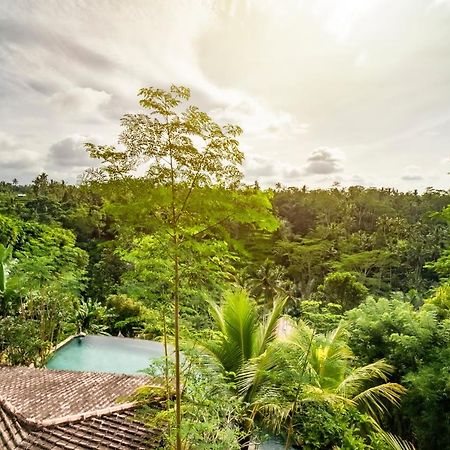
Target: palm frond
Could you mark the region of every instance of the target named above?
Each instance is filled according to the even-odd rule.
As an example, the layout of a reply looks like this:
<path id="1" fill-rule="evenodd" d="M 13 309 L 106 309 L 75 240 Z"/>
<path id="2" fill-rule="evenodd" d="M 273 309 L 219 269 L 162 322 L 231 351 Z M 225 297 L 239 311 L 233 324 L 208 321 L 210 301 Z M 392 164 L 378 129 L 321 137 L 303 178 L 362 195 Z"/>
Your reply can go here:
<path id="1" fill-rule="evenodd" d="M 254 398 L 257 390 L 263 383 L 264 379 L 266 379 L 269 371 L 276 366 L 279 360 L 278 354 L 274 349 L 269 347 L 263 354 L 246 362 L 238 373 L 236 378 L 238 391 L 240 395 L 247 399 Z"/>
<path id="2" fill-rule="evenodd" d="M 371 416 L 375 418 L 384 415 L 388 410 L 386 402 L 399 407 L 401 396 L 406 392 L 406 388 L 396 383 L 385 383 L 380 385 L 374 386 L 365 390 L 353 398 L 355 405 L 365 408 Z"/>
<path id="3" fill-rule="evenodd" d="M 386 444 L 390 446 L 393 450 L 415 450 L 415 448 L 413 444 L 397 436 L 382 430 L 379 434 Z"/>
<path id="4" fill-rule="evenodd" d="M 332 405 L 343 404 L 349 406 L 355 406 L 355 402 L 351 399 L 338 394 L 333 391 L 328 391 L 312 385 L 304 385 L 302 391 L 302 402 L 324 402 Z"/>
<path id="5" fill-rule="evenodd" d="M 225 325 L 220 307 L 216 303 L 212 301 L 208 301 L 210 308 L 209 306 L 209 311 L 216 325 L 220 332 L 224 333 L 225 331 Z"/>
<path id="6" fill-rule="evenodd" d="M 336 389 L 336 391 L 343 395 L 352 396 L 359 394 L 365 387 L 368 382 L 372 382 L 375 380 L 381 380 L 384 382 L 388 381 L 388 377 L 393 371 L 393 367 L 385 362 L 384 360 L 379 360 L 375 362 L 361 367 L 358 367 L 352 369 L 351 373 L 344 378 Z"/>
<path id="7" fill-rule="evenodd" d="M 258 352 L 260 353 L 264 352 L 267 347 L 276 337 L 277 327 L 282 316 L 283 310 L 288 297 L 282 299 L 275 302 L 272 310 L 270 314 L 263 320 L 263 324 L 260 328 L 260 335 L 258 341 Z"/>
<path id="8" fill-rule="evenodd" d="M 301 350 L 305 353 L 307 352 L 309 347 L 311 343 L 312 338 L 314 335 L 314 330 L 310 327 L 303 321 L 299 321 L 294 331 L 288 340 L 288 341 L 293 347 Z"/>
<path id="9" fill-rule="evenodd" d="M 250 299 L 245 291 L 241 290 L 225 293 L 223 305 L 219 306 L 211 302 L 211 314 L 221 334 L 218 341 L 208 341 L 203 343 L 203 347 L 216 358 L 227 372 L 237 372 L 245 361 L 255 356 L 256 338 L 256 331 L 258 327 L 258 320 L 256 304 Z"/>
<path id="10" fill-rule="evenodd" d="M 253 414 L 256 415 L 257 414 L 261 417 L 264 424 L 270 431 L 276 434 L 280 433 L 283 426 L 286 422 L 293 411 L 292 410 L 293 405 L 291 402 L 287 404 L 283 404 L 264 402 L 258 402 L 254 403 L 254 407 Z"/>

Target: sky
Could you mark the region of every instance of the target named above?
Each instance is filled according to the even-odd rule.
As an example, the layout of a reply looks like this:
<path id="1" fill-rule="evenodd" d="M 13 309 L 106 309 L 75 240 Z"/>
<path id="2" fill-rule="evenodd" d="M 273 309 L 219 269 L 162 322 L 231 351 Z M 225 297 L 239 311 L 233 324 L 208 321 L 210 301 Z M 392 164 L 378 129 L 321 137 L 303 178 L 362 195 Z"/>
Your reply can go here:
<path id="1" fill-rule="evenodd" d="M 120 129 L 120 119 L 125 113 L 139 112 L 137 90 L 150 86 L 167 88 L 173 83 L 192 88 L 192 102 L 208 113 L 219 123 L 236 123 L 245 130 L 240 140 L 246 159 L 243 168 L 246 181 L 268 187 L 278 182 L 286 186 L 328 187 L 337 182 L 344 186 L 357 185 L 396 188 L 402 190 L 449 189 L 450 171 L 450 0 L 257 0 L 253 1 L 113 0 L 0 0 L 0 179 L 28 183 L 43 170 L 52 178 L 73 183 L 92 162 L 83 148 L 83 143 L 116 144 Z"/>

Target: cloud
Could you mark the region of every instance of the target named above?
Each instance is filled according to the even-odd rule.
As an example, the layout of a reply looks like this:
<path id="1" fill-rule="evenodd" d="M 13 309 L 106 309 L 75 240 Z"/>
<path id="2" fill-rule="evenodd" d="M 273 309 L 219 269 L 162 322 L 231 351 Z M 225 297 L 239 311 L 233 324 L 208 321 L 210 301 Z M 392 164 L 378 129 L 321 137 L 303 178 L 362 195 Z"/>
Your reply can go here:
<path id="1" fill-rule="evenodd" d="M 303 174 L 301 170 L 297 168 L 288 167 L 290 168 L 285 167 L 282 173 L 281 179 L 284 181 L 299 181 Z"/>
<path id="2" fill-rule="evenodd" d="M 425 177 L 423 176 L 422 171 L 418 166 L 410 165 L 405 168 L 404 173 L 401 177 L 402 180 L 409 181 L 415 181 L 424 180 Z"/>
<path id="3" fill-rule="evenodd" d="M 448 0 L 433 0 L 430 5 L 429 7 L 431 8 L 436 7 L 444 6 L 450 7 L 450 1 Z"/>
<path id="4" fill-rule="evenodd" d="M 359 52 L 355 58 L 354 63 L 355 67 L 362 67 L 367 65 L 369 58 L 367 50 L 362 50 L 364 51 Z"/>
<path id="5" fill-rule="evenodd" d="M 100 0 L 96 2 L 51 2 L 3 0 L 0 4 L 0 122 L 2 130 L 17 138 L 15 152 L 22 155 L 24 167 L 37 154 L 50 167 L 49 148 L 70 136 L 102 134 L 105 144 L 115 143 L 119 129 L 119 118 L 125 113 L 139 111 L 136 96 L 138 89 L 145 86 L 167 87 L 173 82 L 191 87 L 192 102 L 211 114 L 215 120 L 239 124 L 245 131 L 240 141 L 254 154 L 272 156 L 265 161 L 254 161 L 244 168 L 250 175 L 272 182 L 294 182 L 306 177 L 310 183 L 319 183 L 320 178 L 358 172 L 368 181 L 372 175 L 378 184 L 415 188 L 417 180 L 402 180 L 405 159 L 412 156 L 434 186 L 448 188 L 448 177 L 432 177 L 436 163 L 447 156 L 450 142 L 449 113 L 450 37 L 448 0 L 401 0 L 397 2 L 349 0 L 345 2 L 286 0 L 282 5 L 276 1 L 180 2 L 175 9 L 172 2 L 139 0 L 128 2 Z M 334 155 L 309 157 L 302 149 L 315 149 L 325 141 L 345 149 L 349 162 L 345 164 Z M 21 164 L 20 158 L 8 157 L 8 165 Z"/>
<path id="6" fill-rule="evenodd" d="M 62 169 L 66 171 L 73 169 L 74 173 L 80 170 L 94 165 L 94 161 L 89 156 L 84 147 L 85 142 L 91 142 L 96 143 L 99 139 L 95 137 L 75 135 L 65 138 L 51 145 L 47 158 L 48 164 L 54 169 Z"/>
<path id="7" fill-rule="evenodd" d="M 55 107 L 59 111 L 65 114 L 82 118 L 89 118 L 90 120 L 100 112 L 101 108 L 107 106 L 111 99 L 111 94 L 104 91 L 100 91 L 87 87 L 80 87 L 76 86 L 63 91 L 57 92 L 50 96 L 48 100 L 49 104 Z"/>
<path id="8" fill-rule="evenodd" d="M 269 158 L 264 157 L 260 156 L 250 156 L 245 159 L 243 166 L 244 173 L 247 178 L 256 177 L 267 177 L 272 176 L 276 174 L 276 167 L 273 160 Z"/>
<path id="9" fill-rule="evenodd" d="M 246 159 L 243 167 L 246 180 L 250 182 L 256 179 L 264 186 L 273 185 L 278 182 L 288 185 L 297 185 L 305 183 L 305 177 L 313 175 L 321 175 L 322 177 L 315 179 L 313 184 L 316 185 L 316 182 L 322 182 L 327 185 L 331 179 L 345 182 L 347 184 L 360 184 L 364 181 L 361 177 L 355 176 L 338 177 L 334 175 L 343 171 L 342 163 L 345 159 L 345 155 L 340 149 L 336 148 L 321 147 L 311 152 L 307 160 L 306 164 L 300 165 L 285 159 L 276 159 L 261 155 L 254 155 L 250 154 Z"/>
<path id="10" fill-rule="evenodd" d="M 301 123 L 291 114 L 285 111 L 275 111 L 260 101 L 237 90 L 227 90 L 224 92 L 218 93 L 218 97 L 226 104 L 212 109 L 210 113 L 215 120 L 220 122 L 235 123 L 243 127 L 245 135 L 248 137 L 256 136 L 260 138 L 267 138 L 267 137 L 279 139 L 290 137 L 307 133 L 310 125 L 307 123 Z"/>
<path id="11" fill-rule="evenodd" d="M 16 137 L 6 132 L 0 131 L 0 158 L 1 162 L 0 167 L 0 179 L 7 180 L 14 178 L 22 178 L 31 174 L 35 174 L 41 170 L 39 153 L 24 147 L 20 144 Z"/>
<path id="12" fill-rule="evenodd" d="M 288 184 L 298 184 L 302 177 L 302 170 L 286 163 L 275 159 L 264 156 L 250 154 L 246 159 L 244 163 L 243 170 L 245 176 L 245 180 L 250 183 L 256 180 L 264 187 L 272 186 L 277 183 Z"/>
<path id="13" fill-rule="evenodd" d="M 335 148 L 322 147 L 313 151 L 308 158 L 306 164 L 303 169 L 304 173 L 308 175 L 313 175 L 320 174 L 320 175 L 336 173 L 343 170 L 342 164 L 341 164 L 344 159 L 344 155 L 339 149 Z"/>

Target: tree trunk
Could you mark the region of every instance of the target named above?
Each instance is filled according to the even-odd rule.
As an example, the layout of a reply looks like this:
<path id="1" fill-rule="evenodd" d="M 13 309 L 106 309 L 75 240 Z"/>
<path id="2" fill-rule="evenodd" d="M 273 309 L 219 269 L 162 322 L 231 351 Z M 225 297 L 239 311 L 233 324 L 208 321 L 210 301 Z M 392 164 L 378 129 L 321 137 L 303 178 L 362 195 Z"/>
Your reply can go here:
<path id="1" fill-rule="evenodd" d="M 178 237 L 176 233 L 174 235 L 175 252 L 174 269 L 174 296 L 175 342 L 175 367 L 176 411 L 176 446 L 177 450 L 182 450 L 181 435 L 181 372 L 180 368 L 179 327 L 179 313 L 180 309 L 179 300 L 179 266 L 178 243 Z"/>

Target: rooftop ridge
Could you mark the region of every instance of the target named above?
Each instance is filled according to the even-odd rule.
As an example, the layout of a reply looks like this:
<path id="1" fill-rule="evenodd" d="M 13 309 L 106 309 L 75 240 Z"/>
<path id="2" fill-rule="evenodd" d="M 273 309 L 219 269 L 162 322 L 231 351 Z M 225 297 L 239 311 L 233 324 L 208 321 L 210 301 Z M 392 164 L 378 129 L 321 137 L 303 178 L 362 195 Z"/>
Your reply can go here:
<path id="1" fill-rule="evenodd" d="M 0 397 L 0 407 L 4 409 L 7 413 L 16 417 L 22 424 L 31 428 L 36 429 L 81 421 L 93 417 L 100 417 L 104 415 L 120 412 L 136 408 L 139 404 L 136 402 L 128 402 L 105 408 L 95 410 L 91 410 L 84 413 L 70 415 L 49 419 L 43 419 L 41 420 L 27 417 L 22 413 L 8 401 Z"/>

